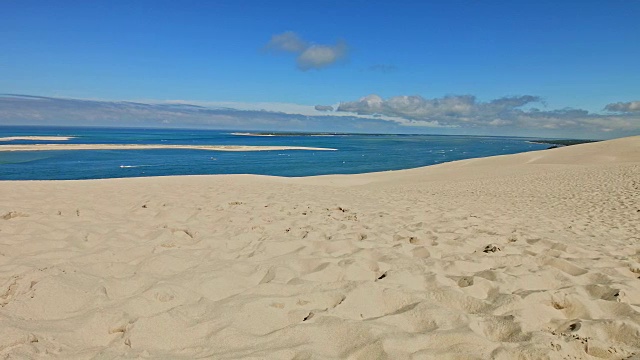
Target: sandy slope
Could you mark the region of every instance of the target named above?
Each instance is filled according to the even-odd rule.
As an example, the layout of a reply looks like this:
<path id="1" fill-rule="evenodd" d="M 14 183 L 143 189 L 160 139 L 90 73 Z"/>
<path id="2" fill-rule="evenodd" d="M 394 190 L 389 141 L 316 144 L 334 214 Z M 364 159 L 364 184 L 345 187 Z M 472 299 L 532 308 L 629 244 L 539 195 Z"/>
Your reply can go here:
<path id="1" fill-rule="evenodd" d="M 110 359 L 125 357 L 157 358 L 278 359 L 410 359 L 615 359 L 638 358 L 640 343 L 640 137 L 528 153 L 457 162 L 419 169 L 385 173 L 293 179 L 253 176 L 205 176 L 52 182 L 0 182 L 0 356 Z"/>

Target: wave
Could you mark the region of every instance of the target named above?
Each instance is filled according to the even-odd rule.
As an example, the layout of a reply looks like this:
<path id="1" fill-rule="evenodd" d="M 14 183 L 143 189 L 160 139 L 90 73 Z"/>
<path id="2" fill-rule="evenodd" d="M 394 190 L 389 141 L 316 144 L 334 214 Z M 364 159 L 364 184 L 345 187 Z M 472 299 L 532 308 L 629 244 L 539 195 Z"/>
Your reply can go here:
<path id="1" fill-rule="evenodd" d="M 234 132 L 229 135 L 240 136 L 268 137 L 322 137 L 345 136 L 350 136 L 353 134 L 344 134 L 322 133 L 301 133 L 293 132 L 289 133 L 269 132 L 257 132 L 259 133 L 251 132 Z"/>
<path id="2" fill-rule="evenodd" d="M 159 165 L 121 165 L 118 167 L 123 168 L 130 168 L 147 167 L 152 167 L 161 166 Z"/>
<path id="3" fill-rule="evenodd" d="M 239 133 L 235 132 L 237 133 L 231 133 L 231 135 L 240 136 L 249 136 L 266 137 L 272 137 L 277 135 L 271 134 L 252 133 Z"/>

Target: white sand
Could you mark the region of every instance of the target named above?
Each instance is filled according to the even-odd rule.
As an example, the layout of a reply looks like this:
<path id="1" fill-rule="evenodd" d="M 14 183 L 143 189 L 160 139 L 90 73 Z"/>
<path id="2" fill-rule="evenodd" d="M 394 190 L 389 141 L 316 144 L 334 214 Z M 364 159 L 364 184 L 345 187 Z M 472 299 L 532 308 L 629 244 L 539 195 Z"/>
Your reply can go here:
<path id="1" fill-rule="evenodd" d="M 35 144 L 33 145 L 0 145 L 0 151 L 40 151 L 63 150 L 137 150 L 160 149 L 187 149 L 198 150 L 221 151 L 235 151 L 239 152 L 252 151 L 294 150 L 332 151 L 338 150 L 331 148 L 307 147 L 285 146 L 255 146 L 233 145 L 155 145 L 129 144 Z"/>
<path id="2" fill-rule="evenodd" d="M 398 172 L 289 179 L 258 176 L 201 176 L 53 182 L 0 182 L 0 356 L 16 357 L 93 358 L 336 359 L 627 359 L 640 353 L 640 137 L 528 153 L 464 161 Z"/>
<path id="3" fill-rule="evenodd" d="M 76 137 L 64 136 L 15 136 L 11 137 L 0 137 L 0 141 L 9 141 L 22 140 L 45 141 L 66 141 L 74 138 Z"/>

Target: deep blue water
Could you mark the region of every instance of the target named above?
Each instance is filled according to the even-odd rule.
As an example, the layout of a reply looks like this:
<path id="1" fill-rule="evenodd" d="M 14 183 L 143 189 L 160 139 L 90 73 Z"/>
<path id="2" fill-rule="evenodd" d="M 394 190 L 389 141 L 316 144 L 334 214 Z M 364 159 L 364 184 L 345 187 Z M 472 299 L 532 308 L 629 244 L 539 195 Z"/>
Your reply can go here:
<path id="1" fill-rule="evenodd" d="M 111 144 L 259 145 L 303 146 L 335 148 L 339 151 L 302 151 L 220 152 L 216 151 L 160 149 L 154 150 L 99 150 L 0 152 L 0 180 L 29 180 L 84 179 L 205 174 L 258 174 L 284 176 L 306 176 L 326 174 L 347 174 L 413 168 L 456 160 L 545 149 L 550 145 L 528 143 L 526 138 L 463 136 L 413 135 L 363 135 L 255 137 L 231 135 L 232 131 L 156 129 L 72 128 L 0 126 L 0 137 L 17 136 L 72 136 L 77 137 L 60 143 Z M 49 143 L 41 141 L 11 141 L 0 144 L 22 144 Z"/>

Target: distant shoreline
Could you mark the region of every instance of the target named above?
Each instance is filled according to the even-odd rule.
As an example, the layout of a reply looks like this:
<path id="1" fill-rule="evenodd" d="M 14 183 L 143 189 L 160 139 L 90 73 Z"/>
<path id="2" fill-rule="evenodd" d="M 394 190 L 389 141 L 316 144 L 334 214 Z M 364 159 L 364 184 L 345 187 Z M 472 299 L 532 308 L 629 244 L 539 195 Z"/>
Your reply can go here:
<path id="1" fill-rule="evenodd" d="M 531 140 L 527 141 L 528 143 L 539 144 L 544 144 L 555 145 L 556 147 L 561 146 L 568 146 L 586 143 L 593 143 L 601 140 L 595 140 L 573 139 L 560 139 L 556 140 L 544 139 L 537 139 L 535 140 Z"/>
<path id="2" fill-rule="evenodd" d="M 129 144 L 43 144 L 25 145 L 21 144 L 19 145 L 0 145 L 0 152 L 7 151 L 34 151 L 79 150 L 137 150 L 160 149 L 185 149 L 196 150 L 219 151 L 235 151 L 239 152 L 260 151 L 289 150 L 329 151 L 336 151 L 337 149 L 331 148 L 309 147 L 285 146 L 256 146 L 234 145 L 151 145 Z"/>

